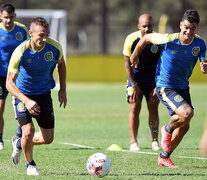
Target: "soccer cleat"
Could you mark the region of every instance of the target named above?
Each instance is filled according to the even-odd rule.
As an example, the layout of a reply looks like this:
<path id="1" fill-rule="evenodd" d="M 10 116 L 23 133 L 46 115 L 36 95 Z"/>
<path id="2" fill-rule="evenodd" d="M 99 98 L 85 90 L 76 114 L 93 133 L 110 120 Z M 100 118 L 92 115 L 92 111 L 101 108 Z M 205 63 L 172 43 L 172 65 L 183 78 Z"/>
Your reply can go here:
<path id="1" fill-rule="evenodd" d="M 135 142 L 130 145 L 130 149 L 128 150 L 133 151 L 140 151 L 141 150 L 138 145 L 138 142 Z"/>
<path id="2" fill-rule="evenodd" d="M 27 168 L 27 175 L 39 176 L 39 173 L 37 171 L 36 166 L 32 165 L 29 165 Z"/>
<path id="3" fill-rule="evenodd" d="M 18 140 L 18 137 L 17 139 L 14 135 L 11 140 L 12 142 L 13 149 L 12 156 L 11 155 L 14 164 L 17 165 L 19 163 L 22 151 L 22 149 L 18 149 L 16 146 L 16 144 Z"/>
<path id="4" fill-rule="evenodd" d="M 166 152 L 170 152 L 171 148 L 171 142 L 172 134 L 168 133 L 165 129 L 166 126 L 163 126 L 161 129 L 162 138 L 161 139 L 161 143 L 162 149 Z"/>
<path id="5" fill-rule="evenodd" d="M 4 148 L 4 143 L 2 142 L 0 142 L 0 150 L 3 150 Z"/>
<path id="6" fill-rule="evenodd" d="M 157 150 L 161 150 L 161 148 L 159 146 L 158 141 L 153 141 L 152 144 L 152 150 L 157 151 Z"/>
<path id="7" fill-rule="evenodd" d="M 169 157 L 167 158 L 161 158 L 159 155 L 158 160 L 158 165 L 160 166 L 164 166 L 170 168 L 177 168 L 179 167 L 174 165 L 174 164 Z"/>

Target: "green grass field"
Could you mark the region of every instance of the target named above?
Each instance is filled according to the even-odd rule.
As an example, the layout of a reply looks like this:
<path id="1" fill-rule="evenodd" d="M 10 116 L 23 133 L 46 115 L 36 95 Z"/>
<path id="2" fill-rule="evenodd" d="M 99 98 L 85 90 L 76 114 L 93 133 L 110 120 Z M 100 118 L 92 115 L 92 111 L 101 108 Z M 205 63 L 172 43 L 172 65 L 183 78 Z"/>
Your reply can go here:
<path id="1" fill-rule="evenodd" d="M 179 146 L 171 157 L 174 163 L 181 167 L 177 169 L 171 169 L 157 166 L 157 162 L 158 152 L 151 151 L 151 137 L 148 125 L 148 114 L 146 110 L 146 104 L 144 100 L 140 119 L 141 119 L 139 131 L 139 143 L 143 153 L 136 153 L 120 151 L 107 151 L 108 147 L 113 144 L 117 144 L 124 150 L 128 150 L 130 143 L 128 124 L 129 105 L 125 102 L 125 84 L 103 84 L 71 83 L 68 88 L 68 105 L 66 109 L 59 108 L 57 95 L 57 91 L 53 90 L 53 96 L 56 120 L 55 135 L 55 141 L 50 145 L 34 146 L 34 158 L 38 167 L 39 177 L 30 177 L 26 175 L 26 170 L 24 156 L 22 156 L 21 161 L 19 165 L 14 165 L 10 157 L 12 152 L 12 148 L 11 144 L 8 140 L 13 136 L 16 130 L 17 123 L 14 119 L 13 108 L 11 104 L 11 97 L 8 95 L 5 113 L 5 129 L 4 133 L 5 145 L 5 149 L 0 152 L 0 179 L 56 179 L 83 179 L 96 179 L 89 175 L 86 169 L 86 164 L 88 157 L 94 153 L 99 152 L 106 154 L 111 159 L 112 165 L 110 174 L 102 179 L 129 179 L 127 180 L 141 179 L 207 179 L 207 159 L 197 159 L 201 156 L 199 150 L 199 143 L 203 129 L 207 106 L 207 84 L 191 84 L 191 91 L 192 100 L 195 110 L 195 114 L 191 122 L 191 128 Z M 160 127 L 169 121 L 169 116 L 167 111 L 164 106 L 160 103 Z M 95 149 L 85 148 L 62 144 L 69 143 L 91 147 L 95 147 Z"/>

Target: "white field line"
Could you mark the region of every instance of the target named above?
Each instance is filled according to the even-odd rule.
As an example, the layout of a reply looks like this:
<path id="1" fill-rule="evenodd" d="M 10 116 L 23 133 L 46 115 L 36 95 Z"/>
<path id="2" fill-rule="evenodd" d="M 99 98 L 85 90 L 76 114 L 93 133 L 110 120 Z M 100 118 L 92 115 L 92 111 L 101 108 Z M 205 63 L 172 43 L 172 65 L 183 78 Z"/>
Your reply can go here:
<path id="1" fill-rule="evenodd" d="M 153 152 L 149 152 L 137 151 L 137 152 L 126 150 L 120 150 L 118 151 L 123 152 L 135 153 L 144 154 L 157 155 L 160 153 Z M 83 145 L 68 143 L 61 143 L 61 144 L 74 146 L 79 147 L 91 149 L 97 149 L 95 147 L 91 147 Z M 194 157 L 182 156 L 178 156 L 179 158 L 183 158 L 194 159 L 207 160 L 207 158 L 199 157 Z"/>
<path id="2" fill-rule="evenodd" d="M 90 149 L 97 149 L 95 147 L 91 147 L 83 145 L 76 144 L 70 143 L 59 143 L 61 144 L 73 146 L 78 147 Z"/>

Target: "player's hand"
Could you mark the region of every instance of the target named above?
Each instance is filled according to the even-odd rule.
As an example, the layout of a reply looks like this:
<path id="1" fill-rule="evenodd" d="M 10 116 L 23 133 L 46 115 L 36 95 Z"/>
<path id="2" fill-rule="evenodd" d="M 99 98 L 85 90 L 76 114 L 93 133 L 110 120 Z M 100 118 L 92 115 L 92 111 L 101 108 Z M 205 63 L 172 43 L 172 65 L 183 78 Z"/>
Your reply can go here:
<path id="1" fill-rule="evenodd" d="M 67 103 L 67 99 L 66 90 L 65 89 L 63 90 L 60 89 L 58 93 L 59 103 L 60 101 L 60 108 L 63 104 L 64 109 L 66 107 Z"/>
<path id="2" fill-rule="evenodd" d="M 139 63 L 139 60 L 137 56 L 136 57 L 132 55 L 131 54 L 130 59 L 131 66 L 137 68 Z"/>
<path id="3" fill-rule="evenodd" d="M 136 102 L 140 100 L 142 91 L 141 90 L 137 84 L 136 86 L 132 88 L 132 93 L 131 98 L 132 102 Z"/>
<path id="4" fill-rule="evenodd" d="M 200 62 L 201 70 L 202 73 L 207 74 L 207 60 L 204 60 Z"/>
<path id="5" fill-rule="evenodd" d="M 30 99 L 28 99 L 25 103 L 25 105 L 27 109 L 30 113 L 31 114 L 36 116 L 39 115 L 40 111 L 40 107 L 38 106 L 37 102 L 34 101 Z"/>

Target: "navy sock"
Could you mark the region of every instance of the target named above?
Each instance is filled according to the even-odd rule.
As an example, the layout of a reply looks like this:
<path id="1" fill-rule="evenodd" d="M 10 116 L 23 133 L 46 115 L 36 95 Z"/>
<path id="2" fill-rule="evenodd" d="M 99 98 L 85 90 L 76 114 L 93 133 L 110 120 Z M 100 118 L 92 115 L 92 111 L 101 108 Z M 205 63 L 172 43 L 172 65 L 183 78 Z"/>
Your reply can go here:
<path id="1" fill-rule="evenodd" d="M 34 160 L 30 161 L 32 162 L 26 162 L 26 166 L 28 169 L 29 164 L 30 165 L 36 166 L 36 164 Z"/>
<path id="2" fill-rule="evenodd" d="M 173 133 L 174 129 L 170 127 L 169 123 L 168 123 L 165 128 L 166 131 L 171 134 Z"/>
<path id="3" fill-rule="evenodd" d="M 0 133 L 0 142 L 3 142 L 3 135 L 4 134 Z"/>
<path id="4" fill-rule="evenodd" d="M 18 137 L 22 137 L 22 130 L 20 126 L 17 127 L 16 136 Z"/>
<path id="5" fill-rule="evenodd" d="M 16 144 L 16 146 L 18 149 L 22 149 L 21 146 L 21 138 L 19 139 L 18 140 Z"/>
<path id="6" fill-rule="evenodd" d="M 161 159 L 162 158 L 166 158 L 170 157 L 170 156 L 172 152 L 173 151 L 168 152 L 162 151 L 160 154 Z"/>

